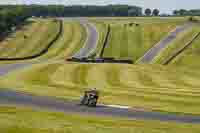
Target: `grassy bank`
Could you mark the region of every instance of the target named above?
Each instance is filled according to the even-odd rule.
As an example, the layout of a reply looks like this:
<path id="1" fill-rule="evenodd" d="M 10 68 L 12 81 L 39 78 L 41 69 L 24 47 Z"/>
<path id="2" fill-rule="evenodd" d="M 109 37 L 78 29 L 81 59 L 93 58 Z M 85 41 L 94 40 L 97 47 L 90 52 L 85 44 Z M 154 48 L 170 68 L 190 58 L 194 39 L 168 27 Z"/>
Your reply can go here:
<path id="1" fill-rule="evenodd" d="M 48 51 L 39 57 L 38 57 L 34 59 L 18 61 L 1 61 L 0 63 L 1 65 L 6 64 L 23 63 L 21 62 L 26 63 L 36 61 L 53 59 L 55 60 L 66 59 L 66 58 L 71 56 L 75 53 L 84 45 L 86 37 L 86 30 L 79 22 L 75 21 L 63 21 L 63 31 L 58 40 L 54 42 L 52 46 L 48 49 Z M 33 54 L 30 50 L 31 50 L 29 47 L 29 49 L 26 47 L 21 47 L 21 45 L 17 45 L 18 44 L 17 42 L 13 42 L 13 45 L 16 45 L 19 47 L 19 51 L 16 53 L 16 57 L 21 57 L 19 53 L 26 53 L 26 56 L 29 56 Z M 35 52 L 36 53 L 41 51 L 44 46 L 39 46 L 41 42 L 37 42 L 33 43 L 35 44 L 31 43 L 25 45 L 33 45 L 32 48 Z M 38 26 L 37 28 L 43 27 L 39 24 L 41 23 L 43 23 L 36 19 L 33 25 L 37 25 Z M 7 49 L 6 51 L 1 53 L 1 54 L 9 52 L 6 44 L 0 51 L 3 50 Z M 20 37 L 23 37 L 23 35 L 19 36 L 16 36 L 12 41 L 16 40 L 20 40 Z M 19 32 L 24 34 L 28 34 L 28 31 L 20 31 L 22 30 L 18 31 L 17 30 L 16 34 Z M 33 28 L 36 26 L 28 25 L 28 28 L 32 29 Z M 6 56 L 10 58 L 15 57 L 13 56 Z M 31 41 L 28 37 L 27 42 Z M 45 41 L 45 43 L 41 45 L 45 45 L 47 44 Z M 42 33 L 39 35 L 43 34 L 47 34 L 45 33 Z M 42 41 L 45 38 L 41 37 L 39 38 L 43 38 Z M 37 46 L 37 50 L 35 49 Z M 54 32 L 51 33 L 55 34 Z M 33 37 L 35 37 L 34 34 Z M 28 50 L 29 52 L 29 53 L 27 52 Z M 24 54 L 23 58 L 25 56 Z"/>
<path id="2" fill-rule="evenodd" d="M 0 43 L 1 47 L 0 48 L 0 57 L 3 58 L 17 58 L 31 56 L 36 54 L 43 50 L 55 37 L 56 35 L 59 31 L 59 22 L 51 19 L 39 19 L 35 20 L 28 20 L 30 21 L 29 23 L 31 24 L 26 25 L 19 30 L 18 30 L 14 33 L 13 33 L 7 38 L 1 42 Z"/>
<path id="3" fill-rule="evenodd" d="M 171 123 L 155 121 L 129 120 L 125 120 L 117 118 L 103 117 L 83 116 L 72 114 L 68 114 L 58 113 L 43 111 L 39 111 L 32 109 L 21 107 L 17 107 L 0 106 L 0 128 L 1 132 L 6 133 L 64 133 L 120 133 L 124 132 L 129 133 L 159 133 L 163 132 L 168 133 L 179 133 L 177 132 L 186 133 L 190 132 L 195 133 L 199 133 L 200 129 L 198 125 L 186 124 Z"/>
<path id="4" fill-rule="evenodd" d="M 134 21 L 133 22 L 129 21 L 122 23 L 112 21 L 110 22 L 111 26 L 111 34 L 109 40 L 108 45 L 105 50 L 104 56 L 107 57 L 113 57 L 123 59 L 130 59 L 134 61 L 138 60 L 141 56 L 142 56 L 152 47 L 158 42 L 179 24 L 181 23 L 176 22 L 170 22 L 166 21 L 165 23 L 160 21 L 152 20 L 151 19 L 151 23 L 143 23 L 139 21 L 138 22 L 139 25 L 136 25 Z M 133 25 L 129 24 L 133 23 Z"/>
<path id="5" fill-rule="evenodd" d="M 198 88 L 200 87 L 199 79 L 200 73 L 195 69 L 189 70 L 191 69 L 157 66 L 159 65 L 136 65 L 104 64 L 78 64 L 59 62 L 57 62 L 39 65 L 35 65 L 29 68 L 9 74 L 1 79 L 0 83 L 2 88 L 10 88 L 19 91 L 29 92 L 36 95 L 44 95 L 70 99 L 79 99 L 80 95 L 82 95 L 84 88 L 95 87 L 101 91 L 101 103 L 112 104 L 129 105 L 135 107 L 139 107 L 150 110 L 159 110 L 169 112 L 174 112 L 195 114 L 199 114 L 200 110 L 199 104 L 200 96 L 200 92 Z"/>
<path id="6" fill-rule="evenodd" d="M 73 21 L 63 21 L 63 31 L 62 35 L 59 38 L 52 46 L 47 53 L 40 57 L 38 58 L 41 59 L 66 59 L 66 58 L 71 56 L 75 53 L 84 45 L 85 41 L 87 35 L 86 30 L 79 22 Z"/>
<path id="7" fill-rule="evenodd" d="M 200 29 L 198 24 L 194 24 L 192 28 L 190 28 L 183 32 L 179 34 L 178 34 L 177 38 L 168 45 L 168 47 L 167 47 L 161 51 L 157 57 L 152 61 L 152 63 L 163 64 L 169 57 L 175 53 L 176 53 L 176 51 L 184 47 L 196 34 L 200 32 Z"/>
<path id="8" fill-rule="evenodd" d="M 198 60 L 200 57 L 200 44 L 199 46 L 200 42 L 200 37 L 198 37 L 193 43 L 190 47 L 177 57 L 170 63 L 171 65 L 176 66 L 188 67 L 192 69 L 193 67 L 198 68 L 200 65 L 199 61 Z"/>

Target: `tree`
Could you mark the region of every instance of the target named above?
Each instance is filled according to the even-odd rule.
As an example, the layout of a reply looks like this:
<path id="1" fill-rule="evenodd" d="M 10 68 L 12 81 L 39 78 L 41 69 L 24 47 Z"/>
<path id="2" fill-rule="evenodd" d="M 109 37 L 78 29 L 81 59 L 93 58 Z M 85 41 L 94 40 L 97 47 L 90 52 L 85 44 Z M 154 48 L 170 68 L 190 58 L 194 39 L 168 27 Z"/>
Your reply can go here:
<path id="1" fill-rule="evenodd" d="M 180 16 L 178 15 L 183 16 L 200 16 L 200 9 L 195 9 L 189 10 L 182 9 L 178 10 L 174 10 L 173 12 L 173 16 L 174 15 Z"/>
<path id="2" fill-rule="evenodd" d="M 152 14 L 154 15 L 152 16 L 158 16 L 160 12 L 158 9 L 154 9 Z"/>
<path id="3" fill-rule="evenodd" d="M 187 10 L 183 9 L 181 9 L 180 8 L 179 13 L 181 16 L 186 15 L 187 15 Z"/>
<path id="4" fill-rule="evenodd" d="M 174 10 L 173 13 L 173 15 L 177 15 L 175 16 L 179 15 L 179 11 L 178 10 Z"/>
<path id="5" fill-rule="evenodd" d="M 145 15 L 148 16 L 152 15 L 151 14 L 151 9 L 147 8 L 145 11 Z"/>
<path id="6" fill-rule="evenodd" d="M 128 10 L 128 16 L 141 16 L 142 14 L 142 9 L 140 9 L 132 8 Z"/>

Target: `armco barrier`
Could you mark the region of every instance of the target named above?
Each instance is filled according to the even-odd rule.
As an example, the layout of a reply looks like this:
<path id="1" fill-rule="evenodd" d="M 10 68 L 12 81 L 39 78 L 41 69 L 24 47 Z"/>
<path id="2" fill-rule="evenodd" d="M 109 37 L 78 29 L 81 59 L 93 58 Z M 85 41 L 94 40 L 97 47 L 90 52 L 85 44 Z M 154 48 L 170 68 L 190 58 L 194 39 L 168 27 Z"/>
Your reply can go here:
<path id="1" fill-rule="evenodd" d="M 191 46 L 194 41 L 200 36 L 200 32 L 196 34 L 191 41 L 186 44 L 183 48 L 179 50 L 165 61 L 163 64 L 163 65 L 167 65 L 174 59 L 179 55 L 190 46 Z"/>
<path id="2" fill-rule="evenodd" d="M 66 60 L 71 62 L 86 63 L 114 63 L 129 64 L 133 64 L 133 61 L 131 60 L 117 60 L 113 58 L 99 58 L 95 59 L 83 58 L 70 58 Z"/>
<path id="3" fill-rule="evenodd" d="M 100 57 L 103 58 L 104 50 L 105 52 L 105 47 L 107 46 L 109 37 L 110 36 L 110 32 L 111 28 L 109 24 L 108 27 L 108 28 L 105 40 L 103 44 L 103 47 L 100 54 Z"/>
<path id="4" fill-rule="evenodd" d="M 49 48 L 55 43 L 63 32 L 63 24 L 62 20 L 58 20 L 59 22 L 59 31 L 56 35 L 54 39 L 47 45 L 47 47 L 38 53 L 34 55 L 25 57 L 13 58 L 0 58 L 0 61 L 15 61 L 24 60 L 28 60 L 36 58 L 46 53 L 47 51 L 48 53 Z"/>

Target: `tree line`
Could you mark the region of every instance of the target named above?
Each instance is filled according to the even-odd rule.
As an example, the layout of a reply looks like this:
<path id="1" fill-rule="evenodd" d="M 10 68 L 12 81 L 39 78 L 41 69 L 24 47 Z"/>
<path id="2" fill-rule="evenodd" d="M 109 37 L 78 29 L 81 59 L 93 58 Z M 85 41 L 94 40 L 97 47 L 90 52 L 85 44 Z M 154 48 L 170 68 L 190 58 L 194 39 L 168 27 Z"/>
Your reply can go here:
<path id="1" fill-rule="evenodd" d="M 8 31 L 10 30 L 17 25 L 23 22 L 29 17 L 33 16 L 38 17 L 79 17 L 84 16 L 89 17 L 93 16 L 100 17 L 131 16 L 143 16 L 145 15 L 148 16 L 159 16 L 160 11 L 158 9 L 154 9 L 152 10 L 148 8 L 144 11 L 144 15 L 143 15 L 143 13 L 142 8 L 137 6 L 121 5 L 117 5 L 97 6 L 90 6 L 84 5 L 86 6 L 80 5 L 73 6 L 55 5 L 0 5 L 0 34 L 4 32 L 4 31 Z M 179 10 L 175 10 L 174 9 L 173 14 L 179 16 L 183 16 L 187 15 L 198 16 L 200 15 L 200 9 L 198 10 L 187 10 L 181 9 Z"/>
<path id="2" fill-rule="evenodd" d="M 25 21 L 30 15 L 26 7 L 20 7 L 16 6 L 15 8 L 14 6 L 11 8 L 4 8 L 0 7 L 0 32 L 1 30 L 0 34 L 10 30 L 17 25 Z"/>
<path id="3" fill-rule="evenodd" d="M 181 9 L 179 10 L 175 10 L 173 11 L 173 15 L 180 16 L 200 16 L 200 9 L 193 9 L 191 10 Z"/>
<path id="4" fill-rule="evenodd" d="M 3 5 L 5 6 L 0 6 L 0 9 L 5 8 L 10 9 L 18 7 L 22 7 L 27 9 L 30 11 L 31 15 L 36 16 L 52 16 L 73 17 L 84 16 L 88 17 L 93 16 L 116 16 L 141 16 L 142 14 L 142 8 L 137 6 L 121 5 L 116 5 L 98 6 L 90 6 L 84 5 L 86 6 L 77 5 L 72 6 L 54 5 L 45 5 L 47 6 L 41 5 L 27 5 L 29 6 L 21 5 L 20 6 L 14 5 Z"/>
<path id="5" fill-rule="evenodd" d="M 103 17 L 112 16 L 141 16 L 142 14 L 142 8 L 136 6 L 122 5 L 117 5 L 97 6 L 73 6 L 53 5 L 0 5 L 0 34 L 6 32 L 4 31 L 9 31 L 14 27 L 23 22 L 29 17 L 33 16 L 38 17 L 77 17 L 84 16 L 88 17 L 95 16 L 105 16 Z"/>

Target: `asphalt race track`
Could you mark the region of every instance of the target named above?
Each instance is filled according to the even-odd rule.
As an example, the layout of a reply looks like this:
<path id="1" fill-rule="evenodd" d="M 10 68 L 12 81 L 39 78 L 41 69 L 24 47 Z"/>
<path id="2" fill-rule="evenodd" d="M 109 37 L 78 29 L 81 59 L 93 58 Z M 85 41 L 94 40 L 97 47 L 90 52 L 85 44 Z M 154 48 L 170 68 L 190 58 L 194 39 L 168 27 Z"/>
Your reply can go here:
<path id="1" fill-rule="evenodd" d="M 192 25 L 191 23 L 187 23 L 181 26 L 175 27 L 177 28 L 173 31 L 167 36 L 159 42 L 146 53 L 143 57 L 139 59 L 139 63 L 149 63 L 158 55 L 160 51 L 168 46 L 172 41 L 176 39 L 177 35 L 182 32 L 191 27 Z"/>
<path id="2" fill-rule="evenodd" d="M 82 19 L 84 20 L 80 20 L 80 22 L 85 28 L 86 30 L 87 28 L 87 38 L 84 46 L 76 53 L 74 53 L 76 54 L 72 56 L 75 58 L 86 58 L 90 56 L 90 55 L 93 51 L 94 50 L 95 50 L 98 44 L 97 42 L 98 40 L 98 31 L 97 31 L 95 26 L 94 25 L 90 23 L 86 20 Z"/>
<path id="3" fill-rule="evenodd" d="M 54 111 L 69 113 L 75 113 L 83 115 L 90 114 L 90 115 L 109 116 L 113 117 L 126 118 L 132 120 L 140 119 L 145 120 L 149 120 L 170 121 L 183 123 L 187 123 L 200 124 L 200 116 L 185 115 L 171 114 L 157 112 L 145 111 L 141 111 L 135 110 L 131 108 L 124 108 L 112 107 L 104 105 L 98 105 L 96 108 L 92 107 L 79 106 L 79 101 L 70 101 L 48 97 L 42 96 L 34 96 L 29 94 L 16 92 L 6 89 L 1 89 L 0 92 L 0 103 L 4 104 L 19 105 L 38 108 L 41 109 L 45 109 L 49 110 Z"/>

